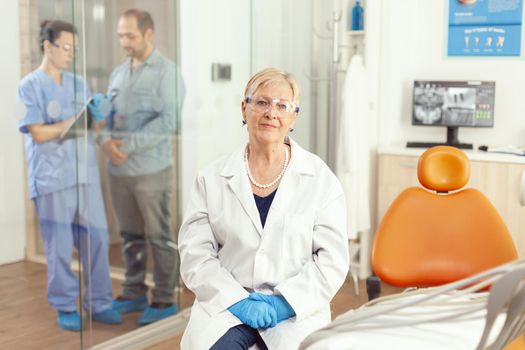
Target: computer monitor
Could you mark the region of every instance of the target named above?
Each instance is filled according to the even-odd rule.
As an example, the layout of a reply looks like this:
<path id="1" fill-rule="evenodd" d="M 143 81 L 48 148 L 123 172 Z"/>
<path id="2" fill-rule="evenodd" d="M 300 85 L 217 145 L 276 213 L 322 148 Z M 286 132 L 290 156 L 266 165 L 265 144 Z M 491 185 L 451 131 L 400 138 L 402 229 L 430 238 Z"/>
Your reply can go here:
<path id="1" fill-rule="evenodd" d="M 449 145 L 466 149 L 472 149 L 472 144 L 460 143 L 458 139 L 458 127 L 493 127 L 494 119 L 495 81 L 440 81 L 419 80 L 414 81 L 413 94 L 412 125 L 431 126 L 447 126 L 447 142 L 408 142 L 406 147 L 431 147 L 437 145 Z"/>

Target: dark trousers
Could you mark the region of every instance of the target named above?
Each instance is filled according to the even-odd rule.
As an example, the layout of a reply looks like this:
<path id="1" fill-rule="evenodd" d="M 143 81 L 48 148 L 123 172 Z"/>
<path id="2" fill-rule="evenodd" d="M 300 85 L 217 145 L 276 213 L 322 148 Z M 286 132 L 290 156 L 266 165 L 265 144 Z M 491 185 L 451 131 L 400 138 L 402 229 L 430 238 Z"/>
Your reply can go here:
<path id="1" fill-rule="evenodd" d="M 230 328 L 209 350 L 245 350 L 252 346 L 256 344 L 262 350 L 268 350 L 268 349 L 260 335 L 257 330 L 243 324 Z"/>
<path id="2" fill-rule="evenodd" d="M 174 298 L 174 289 L 179 278 L 179 270 L 180 260 L 177 246 L 172 232 L 171 221 L 172 169 L 171 167 L 152 174 L 137 176 L 109 176 L 112 200 L 123 240 L 123 252 L 126 270 L 125 279 L 123 286 L 122 296 L 131 299 L 145 295 L 148 289 L 145 283 L 147 252 L 146 243 L 150 244 L 153 256 L 153 278 L 155 285 L 152 291 L 152 302 L 172 303 Z"/>

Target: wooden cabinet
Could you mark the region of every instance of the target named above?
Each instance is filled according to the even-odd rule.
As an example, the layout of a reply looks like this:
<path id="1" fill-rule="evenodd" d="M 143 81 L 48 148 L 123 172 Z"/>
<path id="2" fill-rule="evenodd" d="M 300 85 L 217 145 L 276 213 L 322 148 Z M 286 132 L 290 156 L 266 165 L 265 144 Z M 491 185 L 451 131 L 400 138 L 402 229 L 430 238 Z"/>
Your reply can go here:
<path id="1" fill-rule="evenodd" d="M 476 188 L 486 195 L 499 212 L 507 225 L 517 247 L 520 258 L 525 257 L 525 205 L 523 197 L 525 193 L 525 159 L 517 156 L 486 154 L 478 152 L 467 152 L 471 161 L 471 169 L 470 180 L 466 187 Z M 417 164 L 419 155 L 415 150 L 407 154 L 403 154 L 409 152 L 400 152 L 400 154 L 384 153 L 379 153 L 378 174 L 377 225 L 392 202 L 403 189 L 413 186 L 420 186 L 417 176 Z"/>

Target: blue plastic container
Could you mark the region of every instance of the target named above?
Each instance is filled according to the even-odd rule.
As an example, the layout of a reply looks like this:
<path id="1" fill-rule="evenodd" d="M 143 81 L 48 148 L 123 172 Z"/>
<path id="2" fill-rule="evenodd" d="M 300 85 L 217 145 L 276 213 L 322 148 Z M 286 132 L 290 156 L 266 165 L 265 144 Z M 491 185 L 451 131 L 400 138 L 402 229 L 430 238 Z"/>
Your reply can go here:
<path id="1" fill-rule="evenodd" d="M 351 9 L 351 20 L 350 30 L 363 30 L 364 28 L 364 9 L 361 5 L 361 1 L 360 0 L 356 0 L 354 5 Z"/>

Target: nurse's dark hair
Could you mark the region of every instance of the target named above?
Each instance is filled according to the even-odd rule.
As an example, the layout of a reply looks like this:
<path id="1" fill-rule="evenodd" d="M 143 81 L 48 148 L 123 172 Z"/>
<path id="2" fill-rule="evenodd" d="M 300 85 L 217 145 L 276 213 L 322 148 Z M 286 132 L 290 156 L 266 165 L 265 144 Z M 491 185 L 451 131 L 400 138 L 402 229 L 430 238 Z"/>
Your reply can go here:
<path id="1" fill-rule="evenodd" d="M 151 29 L 153 32 L 154 28 L 154 22 L 150 14 L 146 11 L 141 9 L 133 8 L 125 11 L 122 15 L 122 17 L 135 17 L 137 21 L 137 25 L 142 34 L 144 35 L 147 29 Z"/>
<path id="2" fill-rule="evenodd" d="M 41 52 L 44 52 L 44 43 L 46 40 L 53 44 L 59 37 L 62 32 L 66 32 L 74 34 L 77 34 L 76 28 L 70 23 L 64 21 L 58 20 L 44 20 L 40 26 L 40 33 L 39 40 L 40 48 Z"/>

